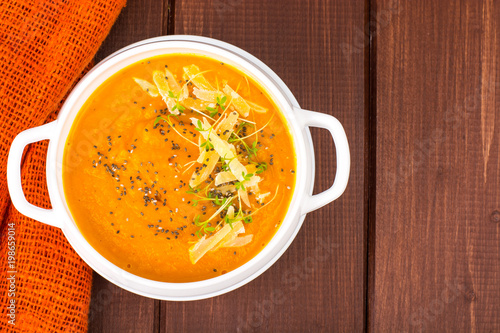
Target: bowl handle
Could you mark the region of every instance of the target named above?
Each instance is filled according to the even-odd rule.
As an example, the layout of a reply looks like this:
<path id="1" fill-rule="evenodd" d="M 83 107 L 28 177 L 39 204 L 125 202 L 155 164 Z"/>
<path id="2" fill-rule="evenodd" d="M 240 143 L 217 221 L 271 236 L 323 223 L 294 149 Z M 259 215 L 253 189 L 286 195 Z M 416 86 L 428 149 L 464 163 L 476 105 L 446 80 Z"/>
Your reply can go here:
<path id="1" fill-rule="evenodd" d="M 342 195 L 347 185 L 350 171 L 350 153 L 347 138 L 343 127 L 339 121 L 331 115 L 300 109 L 296 113 L 301 121 L 301 125 L 305 127 L 317 127 L 327 129 L 330 133 L 334 142 L 336 150 L 336 155 L 337 167 L 335 179 L 333 185 L 328 189 L 321 193 L 314 195 L 308 195 L 303 204 L 303 208 L 306 213 L 316 210 L 333 201 Z"/>
<path id="2" fill-rule="evenodd" d="M 13 141 L 9 152 L 7 164 L 7 181 L 12 203 L 19 212 L 26 216 L 55 227 L 61 227 L 58 216 L 53 209 L 44 209 L 30 204 L 26 199 L 22 188 L 21 177 L 21 162 L 24 149 L 28 144 L 47 139 L 51 139 L 55 133 L 56 121 L 37 127 L 26 130 L 18 134 Z"/>

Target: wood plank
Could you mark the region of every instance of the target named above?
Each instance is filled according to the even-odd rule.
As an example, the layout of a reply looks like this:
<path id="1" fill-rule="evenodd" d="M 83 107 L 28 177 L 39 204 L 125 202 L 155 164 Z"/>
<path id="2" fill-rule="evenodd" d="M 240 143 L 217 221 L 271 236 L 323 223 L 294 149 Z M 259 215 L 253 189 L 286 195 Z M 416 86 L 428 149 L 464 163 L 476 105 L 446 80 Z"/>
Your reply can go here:
<path id="1" fill-rule="evenodd" d="M 175 32 L 213 37 L 233 44 L 250 52 L 270 66 L 289 86 L 301 105 L 305 108 L 335 115 L 344 125 L 350 142 L 352 157 L 352 172 L 348 189 L 338 201 L 307 216 L 304 226 L 291 246 L 279 261 L 260 277 L 243 287 L 228 294 L 207 300 L 185 303 L 161 302 L 160 328 L 162 332 L 185 332 L 266 331 L 283 332 L 360 331 L 364 330 L 365 296 L 365 206 L 364 202 L 365 102 L 365 42 L 364 37 L 365 1 L 332 2 L 328 1 L 247 1 L 233 0 L 205 2 L 198 0 L 176 1 L 175 14 Z M 317 174 L 317 192 L 326 189 L 333 181 L 334 160 L 331 156 L 333 147 L 330 136 L 325 131 L 315 131 Z M 323 246 L 331 249 L 322 262 L 317 253 Z M 354 35 L 361 35 L 354 46 Z"/>
<path id="2" fill-rule="evenodd" d="M 164 5 L 162 0 L 128 0 L 125 8 L 123 9 L 108 36 L 97 53 L 95 58 L 98 62 L 112 53 L 128 45 L 146 39 L 163 35 L 163 13 Z M 169 0 L 165 0 L 165 6 L 168 6 Z"/>
<path id="3" fill-rule="evenodd" d="M 111 283 L 96 273 L 94 273 L 91 297 L 91 302 L 89 310 L 88 332 L 157 332 L 157 323 L 158 318 L 155 314 L 159 302 L 154 300 L 131 293 Z"/>
<path id="4" fill-rule="evenodd" d="M 376 144 L 377 182 L 374 238 L 370 239 L 375 260 L 370 276 L 369 330 L 375 332 L 399 331 L 420 332 L 500 332 L 500 133 L 500 119 L 498 110 L 500 96 L 500 3 L 492 1 L 394 1 L 374 0 L 376 17 L 375 52 L 377 135 Z"/>
<path id="5" fill-rule="evenodd" d="M 94 277 L 89 315 L 89 332 L 156 332 L 158 319 L 157 313 L 159 302 L 154 300 L 136 295 L 117 287 L 94 272 Z M 117 50 L 132 43 L 148 38 L 162 35 L 163 17 L 163 1 L 147 0 L 129 0 L 107 38 L 104 42 L 96 56 L 96 62 L 101 60 Z"/>

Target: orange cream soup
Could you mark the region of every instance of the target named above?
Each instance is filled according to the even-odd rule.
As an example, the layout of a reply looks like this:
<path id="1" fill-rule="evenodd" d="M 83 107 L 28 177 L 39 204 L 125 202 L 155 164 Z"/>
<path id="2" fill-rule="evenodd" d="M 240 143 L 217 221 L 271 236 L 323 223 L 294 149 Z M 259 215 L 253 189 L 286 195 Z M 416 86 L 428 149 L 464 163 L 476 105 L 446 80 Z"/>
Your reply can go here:
<path id="1" fill-rule="evenodd" d="M 234 68 L 210 58 L 187 54 L 176 54 L 152 58 L 132 65 L 117 73 L 98 88 L 79 112 L 67 140 L 64 154 L 63 181 L 66 200 L 75 221 L 86 240 L 109 261 L 130 273 L 153 280 L 169 282 L 190 282 L 212 278 L 233 270 L 253 258 L 273 237 L 284 218 L 293 194 L 296 163 L 292 139 L 283 118 L 272 101 L 253 80 Z M 152 72 L 170 70 L 181 86 L 187 82 L 183 67 L 195 64 L 209 83 L 220 89 L 226 84 L 233 88 L 241 97 L 269 110 L 262 114 L 252 109 L 246 119 L 256 125 L 242 124 L 241 118 L 233 129 L 242 138 L 250 149 L 255 147 L 256 155 L 241 161 L 265 166 L 259 174 L 258 193 L 247 189 L 251 208 L 240 202 L 235 194 L 231 203 L 237 211 L 252 218 L 243 221 L 245 232 L 238 236 L 253 235 L 250 243 L 239 247 L 221 247 L 214 251 L 209 251 L 194 264 L 190 258 L 189 251 L 202 237 L 209 238 L 222 228 L 228 206 L 206 226 L 210 231 L 200 232 L 199 223 L 211 217 L 221 206 L 216 204 L 212 195 L 202 189 L 213 185 L 216 171 L 221 171 L 224 162 L 220 161 L 208 179 L 194 189 L 188 186 L 194 171 L 203 165 L 195 161 L 200 156 L 200 133 L 191 122 L 191 116 L 203 120 L 203 116 L 180 103 L 183 113 L 176 117 L 172 117 L 162 96 L 153 97 L 132 79 L 139 78 L 153 83 Z M 226 99 L 226 110 L 220 108 L 214 119 L 235 109 Z M 248 152 L 240 141 L 235 141 L 236 151 Z M 190 82 L 186 85 L 192 98 L 195 86 Z M 258 195 L 268 194 L 259 200 Z"/>

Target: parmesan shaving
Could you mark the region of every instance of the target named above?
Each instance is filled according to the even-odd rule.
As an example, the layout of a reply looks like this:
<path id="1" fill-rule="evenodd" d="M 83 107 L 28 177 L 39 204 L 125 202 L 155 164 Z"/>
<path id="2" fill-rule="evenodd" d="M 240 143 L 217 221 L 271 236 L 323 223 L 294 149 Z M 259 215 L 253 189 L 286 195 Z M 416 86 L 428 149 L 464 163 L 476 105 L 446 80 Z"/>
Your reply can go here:
<path id="1" fill-rule="evenodd" d="M 231 155 L 230 159 L 231 158 L 234 158 L 229 163 L 229 167 L 234 176 L 240 181 L 244 181 L 245 180 L 244 176 L 248 174 L 248 172 L 246 168 L 238 159 L 233 157 L 235 156 L 234 155 L 232 151 L 230 151 Z"/>
<path id="2" fill-rule="evenodd" d="M 233 219 L 234 218 L 234 214 L 235 210 L 234 211 L 234 206 L 231 205 L 228 209 L 226 215 L 227 213 L 227 215 L 229 219 Z"/>
<path id="3" fill-rule="evenodd" d="M 207 112 L 207 107 L 211 107 L 211 103 L 206 102 L 199 99 L 187 98 L 182 101 L 182 105 L 187 108 L 190 109 L 197 111 L 200 113 L 204 113 Z"/>
<path id="4" fill-rule="evenodd" d="M 257 183 L 256 185 L 252 186 L 248 186 L 249 190 L 251 190 L 254 194 L 258 194 L 260 193 L 260 189 Z"/>
<path id="5" fill-rule="evenodd" d="M 228 193 L 232 193 L 236 191 L 236 189 L 234 185 L 225 185 L 223 186 L 222 186 L 215 188 L 223 194 L 226 195 Z"/>
<path id="6" fill-rule="evenodd" d="M 268 109 L 261 106 L 255 103 L 251 102 L 247 100 L 247 104 L 249 105 L 251 109 L 258 113 L 265 113 L 269 110 Z"/>
<path id="7" fill-rule="evenodd" d="M 205 156 L 207 155 L 207 151 L 202 147 L 200 149 L 200 155 L 196 161 L 196 162 L 201 163 L 203 163 L 205 160 Z"/>
<path id="8" fill-rule="evenodd" d="M 240 234 L 244 233 L 245 229 L 243 223 L 240 221 L 237 222 L 232 224 L 232 230 L 214 247 L 213 247 L 211 251 L 215 251 L 219 248 L 226 245 L 228 243 L 232 243 L 236 237 Z"/>
<path id="9" fill-rule="evenodd" d="M 204 127 L 207 131 L 208 128 L 209 130 L 211 126 L 207 119 L 208 118 L 203 117 L 203 123 Z"/>
<path id="10" fill-rule="evenodd" d="M 219 91 L 211 91 L 200 89 L 196 88 L 193 88 L 193 93 L 197 98 L 207 102 L 216 103 L 218 97 L 221 98 L 223 97 L 223 93 Z"/>
<path id="11" fill-rule="evenodd" d="M 232 134 L 234 127 L 238 120 L 238 113 L 234 111 L 228 114 L 218 125 L 216 129 L 222 139 L 227 140 L 230 136 Z"/>
<path id="12" fill-rule="evenodd" d="M 165 75 L 167 82 L 173 93 L 177 96 L 179 101 L 183 101 L 185 99 L 189 96 L 189 92 L 187 86 L 183 85 L 181 89 L 181 87 L 177 81 L 174 74 L 173 74 L 167 69 L 165 69 Z"/>
<path id="13" fill-rule="evenodd" d="M 236 177 L 230 172 L 224 171 L 226 172 L 221 172 L 216 175 L 215 180 L 215 186 L 219 186 L 219 185 L 231 182 L 236 180 Z"/>
<path id="14" fill-rule="evenodd" d="M 176 80 L 174 75 L 167 69 L 165 69 L 165 77 L 167 81 L 169 86 L 172 90 L 173 92 L 177 93 L 182 89 Z"/>
<path id="15" fill-rule="evenodd" d="M 200 154 L 200 156 L 202 152 L 206 150 L 205 148 L 200 145 L 203 143 L 202 136 L 198 136 L 198 145 Z"/>
<path id="16" fill-rule="evenodd" d="M 158 88 L 154 85 L 147 81 L 139 78 L 133 77 L 134 81 L 146 92 L 151 96 L 154 97 L 158 97 L 159 95 Z"/>
<path id="17" fill-rule="evenodd" d="M 260 194 L 256 196 L 257 201 L 259 201 L 260 202 L 271 194 L 271 192 L 265 192 L 267 193 Z"/>
<path id="18" fill-rule="evenodd" d="M 252 187 L 257 185 L 261 180 L 262 179 L 258 176 L 257 175 L 253 175 L 249 180 L 245 182 L 245 186 L 248 187 Z"/>
<path id="19" fill-rule="evenodd" d="M 216 90 L 213 87 L 203 75 L 200 71 L 198 67 L 196 65 L 192 64 L 192 65 L 184 67 L 183 68 L 184 72 L 189 79 L 197 88 L 210 91 Z"/>
<path id="20" fill-rule="evenodd" d="M 224 171 L 217 174 L 215 180 L 215 184 L 216 186 L 238 180 L 232 172 L 230 172 Z M 247 181 L 245 181 L 244 185 L 250 187 L 257 185 L 261 180 L 262 179 L 258 176 L 254 175 Z M 249 166 L 246 166 L 249 174 L 251 173 L 248 169 Z"/>
<path id="21" fill-rule="evenodd" d="M 246 190 L 240 189 L 238 190 L 238 194 L 243 202 L 249 207 L 252 208 L 252 207 L 250 203 L 248 195 Z"/>
<path id="22" fill-rule="evenodd" d="M 242 236 L 234 238 L 232 241 L 228 242 L 227 242 L 223 245 L 220 247 L 241 247 L 248 244 L 252 241 L 253 237 L 253 234 L 249 234 L 249 235 Z"/>
<path id="23" fill-rule="evenodd" d="M 213 248 L 232 230 L 230 225 L 227 224 L 219 230 L 216 234 L 207 238 L 205 234 L 199 241 L 189 248 L 189 254 L 190 260 L 192 264 L 196 264 L 205 254 Z"/>
<path id="24" fill-rule="evenodd" d="M 246 101 L 236 92 L 228 85 L 225 85 L 224 89 L 223 87 L 223 92 L 229 97 L 231 97 L 231 102 L 234 107 L 243 117 L 247 117 L 249 115 L 250 107 Z"/>
<path id="25" fill-rule="evenodd" d="M 219 155 L 215 152 L 211 151 L 204 155 L 205 158 L 201 168 L 197 171 L 194 172 L 190 179 L 189 185 L 193 188 L 199 185 L 209 177 L 216 165 L 219 159 Z"/>
<path id="26" fill-rule="evenodd" d="M 170 90 L 167 80 L 165 79 L 165 75 L 159 71 L 155 71 L 153 74 L 153 80 L 155 83 L 158 89 L 159 94 L 161 95 L 163 100 L 166 104 L 170 113 L 177 115 L 179 114 L 179 112 L 176 108 L 174 111 L 174 107 L 176 104 L 176 102 L 174 98 L 169 97 L 168 93 Z"/>

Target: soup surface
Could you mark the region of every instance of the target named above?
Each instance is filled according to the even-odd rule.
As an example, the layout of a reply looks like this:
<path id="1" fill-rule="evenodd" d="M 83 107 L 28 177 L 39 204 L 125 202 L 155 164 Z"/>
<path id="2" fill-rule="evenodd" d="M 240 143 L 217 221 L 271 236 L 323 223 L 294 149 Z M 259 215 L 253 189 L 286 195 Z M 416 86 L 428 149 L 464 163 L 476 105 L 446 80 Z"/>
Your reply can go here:
<path id="1" fill-rule="evenodd" d="M 173 54 L 148 59 L 130 66 L 111 77 L 94 92 L 77 116 L 66 142 L 63 165 L 63 183 L 67 203 L 82 234 L 93 247 L 108 260 L 125 270 L 141 277 L 165 282 L 190 282 L 212 278 L 235 269 L 251 259 L 269 242 L 283 221 L 293 193 L 296 163 L 292 139 L 283 118 L 272 101 L 257 83 L 235 68 L 210 58 L 191 54 Z"/>

